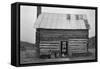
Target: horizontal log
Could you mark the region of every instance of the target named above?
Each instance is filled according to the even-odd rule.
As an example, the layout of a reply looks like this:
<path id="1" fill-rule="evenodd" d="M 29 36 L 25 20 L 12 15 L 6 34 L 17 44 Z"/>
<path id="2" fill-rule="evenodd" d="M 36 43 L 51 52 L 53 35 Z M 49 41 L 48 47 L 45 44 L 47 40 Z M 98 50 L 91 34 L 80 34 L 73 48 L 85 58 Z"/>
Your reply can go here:
<path id="1" fill-rule="evenodd" d="M 40 37 L 64 37 L 71 36 L 69 37 L 74 36 L 81 36 L 82 37 L 87 36 L 89 35 L 79 34 L 53 34 L 49 35 L 51 34 L 47 34 L 41 35 L 40 33 Z"/>
<path id="2" fill-rule="evenodd" d="M 59 47 L 57 48 L 58 47 L 54 48 L 48 47 L 49 48 L 45 47 L 40 47 L 40 49 L 60 49 Z"/>
<path id="3" fill-rule="evenodd" d="M 40 41 L 40 44 L 44 43 L 48 43 L 53 44 L 54 43 L 55 44 L 59 44 L 61 42 L 59 41 Z"/>
<path id="4" fill-rule="evenodd" d="M 40 46 L 59 46 L 61 44 L 40 44 Z"/>
<path id="5" fill-rule="evenodd" d="M 69 48 L 87 48 L 87 46 L 69 46 Z"/>
<path id="6" fill-rule="evenodd" d="M 47 50 L 45 51 L 52 50 L 60 50 L 58 49 L 40 49 L 40 51 L 42 51 Z"/>
<path id="7" fill-rule="evenodd" d="M 85 37 L 89 35 L 80 35 L 76 34 L 78 35 L 72 34 L 74 35 L 69 34 L 68 36 L 68 34 L 64 35 L 56 35 L 52 34 L 54 35 L 40 35 L 40 37 Z"/>
<path id="8" fill-rule="evenodd" d="M 89 42 L 86 40 L 69 40 L 71 41 L 67 40 L 70 42 Z"/>
<path id="9" fill-rule="evenodd" d="M 70 48 L 70 50 L 86 50 L 88 48 Z"/>
<path id="10" fill-rule="evenodd" d="M 72 51 L 86 51 L 88 49 L 69 49 Z"/>
<path id="11" fill-rule="evenodd" d="M 89 32 L 86 30 L 82 31 L 84 30 L 70 30 L 62 31 L 64 30 L 58 31 L 60 30 L 56 31 L 57 30 L 51 31 L 50 30 L 44 31 L 42 30 L 38 32 L 43 33 L 50 33 L 48 34 L 53 33 L 84 33 L 82 34 Z"/>
<path id="12" fill-rule="evenodd" d="M 88 47 L 71 47 L 68 49 L 86 49 Z"/>
<path id="13" fill-rule="evenodd" d="M 75 38 L 88 38 L 86 37 L 81 37 L 79 36 L 75 37 L 76 36 L 72 37 L 40 37 L 40 41 L 59 41 L 63 40 L 61 41 L 65 40 L 63 41 L 68 40 L 68 38 L 72 39 Z"/>
<path id="14" fill-rule="evenodd" d="M 70 40 L 75 41 L 73 40 L 77 41 L 77 40 L 79 41 L 82 40 L 80 41 L 85 40 L 87 41 L 87 39 L 69 39 L 70 42 Z"/>
<path id="15" fill-rule="evenodd" d="M 70 45 L 72 43 L 89 43 L 86 41 L 69 41 Z"/>
<path id="16" fill-rule="evenodd" d="M 60 47 L 60 45 L 58 46 L 39 46 L 42 47 L 49 47 L 53 48 Z"/>
<path id="17" fill-rule="evenodd" d="M 86 52 L 88 50 L 71 50 L 71 52 L 78 52 L 78 53 L 82 52 Z"/>
<path id="18" fill-rule="evenodd" d="M 87 43 L 68 43 L 68 45 L 73 46 L 80 46 L 87 45 Z"/>
<path id="19" fill-rule="evenodd" d="M 72 34 L 85 35 L 89 33 L 85 32 L 78 32 L 72 31 L 74 32 L 49 32 L 51 33 L 46 32 L 44 33 L 42 32 L 39 34 L 43 35 L 41 34 L 46 35 L 44 34 L 50 35 L 55 34 L 53 35 L 59 34 L 57 35 L 66 34 Z"/>
<path id="20" fill-rule="evenodd" d="M 79 44 L 84 43 L 89 43 L 86 41 L 68 41 L 69 44 L 77 43 L 81 43 Z"/>
<path id="21" fill-rule="evenodd" d="M 58 34 L 74 34 L 83 35 L 87 35 L 88 33 L 88 31 L 84 31 L 80 30 L 81 31 L 42 31 L 38 32 L 42 35 L 43 33 L 43 35 L 47 34 L 45 35 L 50 35 L 55 34 L 53 35 Z"/>
<path id="22" fill-rule="evenodd" d="M 85 50 L 88 49 L 83 47 L 81 48 L 77 47 L 79 48 L 72 48 L 74 47 L 70 48 L 70 50 Z"/>

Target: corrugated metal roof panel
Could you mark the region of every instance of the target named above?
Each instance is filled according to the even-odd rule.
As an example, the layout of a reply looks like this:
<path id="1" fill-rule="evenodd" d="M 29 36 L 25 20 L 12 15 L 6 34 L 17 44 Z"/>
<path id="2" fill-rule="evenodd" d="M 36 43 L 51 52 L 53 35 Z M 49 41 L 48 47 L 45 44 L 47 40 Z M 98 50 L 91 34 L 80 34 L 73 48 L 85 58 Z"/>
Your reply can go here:
<path id="1" fill-rule="evenodd" d="M 77 14 L 65 14 L 51 13 L 43 13 L 41 14 L 40 14 L 35 23 L 34 27 L 37 28 L 41 28 L 54 29 L 87 29 L 84 21 L 82 18 L 80 19 L 81 18 L 77 19 L 76 15 L 79 15 Z M 85 17 L 83 13 L 83 18 L 84 16 L 86 20 L 86 14 Z M 81 15 L 82 17 L 82 14 Z M 79 16 L 80 18 L 80 15 Z"/>

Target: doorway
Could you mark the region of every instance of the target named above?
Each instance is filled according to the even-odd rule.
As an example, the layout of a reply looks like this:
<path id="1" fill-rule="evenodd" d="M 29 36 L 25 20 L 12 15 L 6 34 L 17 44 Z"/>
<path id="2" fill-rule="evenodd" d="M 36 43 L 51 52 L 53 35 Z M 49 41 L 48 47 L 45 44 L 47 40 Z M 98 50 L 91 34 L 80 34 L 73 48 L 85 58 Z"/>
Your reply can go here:
<path id="1" fill-rule="evenodd" d="M 61 56 L 63 57 L 67 57 L 68 55 L 68 41 L 61 41 Z"/>

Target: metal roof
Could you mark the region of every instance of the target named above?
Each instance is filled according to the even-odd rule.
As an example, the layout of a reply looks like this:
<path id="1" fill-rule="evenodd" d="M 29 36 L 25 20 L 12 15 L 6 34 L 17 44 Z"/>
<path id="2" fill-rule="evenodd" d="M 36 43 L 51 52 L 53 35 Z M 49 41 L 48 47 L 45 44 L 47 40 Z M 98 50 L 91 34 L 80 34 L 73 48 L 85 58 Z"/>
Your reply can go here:
<path id="1" fill-rule="evenodd" d="M 67 14 L 53 13 L 41 13 L 38 17 L 34 25 L 34 28 L 40 28 L 53 29 L 87 29 L 88 28 L 88 24 L 87 17 L 85 14 Z"/>

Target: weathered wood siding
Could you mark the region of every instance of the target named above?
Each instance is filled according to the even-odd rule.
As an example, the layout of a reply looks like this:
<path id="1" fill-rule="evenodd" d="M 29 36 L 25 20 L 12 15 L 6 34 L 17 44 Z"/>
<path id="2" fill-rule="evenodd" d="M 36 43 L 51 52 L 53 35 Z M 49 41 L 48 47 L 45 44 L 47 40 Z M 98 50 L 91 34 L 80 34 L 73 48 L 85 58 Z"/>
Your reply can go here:
<path id="1" fill-rule="evenodd" d="M 60 41 L 40 41 L 39 46 L 40 50 L 40 54 L 44 54 L 42 53 L 46 54 L 50 54 L 50 51 L 56 51 L 54 52 L 59 51 L 60 51 Z"/>
<path id="2" fill-rule="evenodd" d="M 73 38 L 80 38 L 78 39 L 84 38 L 84 39 L 88 38 L 88 30 L 87 29 L 77 30 L 52 30 L 48 29 L 50 30 L 46 29 L 41 29 L 39 30 L 40 36 L 40 41 L 60 41 L 58 40 L 62 41 L 60 40 L 66 40 L 70 38 L 72 39 Z"/>
<path id="3" fill-rule="evenodd" d="M 88 30 L 86 29 L 69 29 L 65 30 L 59 29 L 37 29 L 37 34 L 38 32 L 36 40 L 38 41 L 37 44 L 38 45 L 40 50 L 39 49 L 40 54 L 44 54 L 42 53 L 47 54 L 49 54 L 51 50 L 52 51 L 59 51 L 60 53 L 64 51 L 60 49 L 63 48 L 61 46 L 61 42 L 63 41 L 68 42 L 68 45 L 65 46 L 67 46 L 69 55 L 73 53 L 83 53 L 87 52 L 87 48 L 88 36 Z M 66 51 L 67 53 L 67 50 Z"/>
<path id="4" fill-rule="evenodd" d="M 72 53 L 86 53 L 87 51 L 87 49 L 88 39 L 69 39 L 68 42 L 68 49 L 69 55 L 72 55 Z"/>

